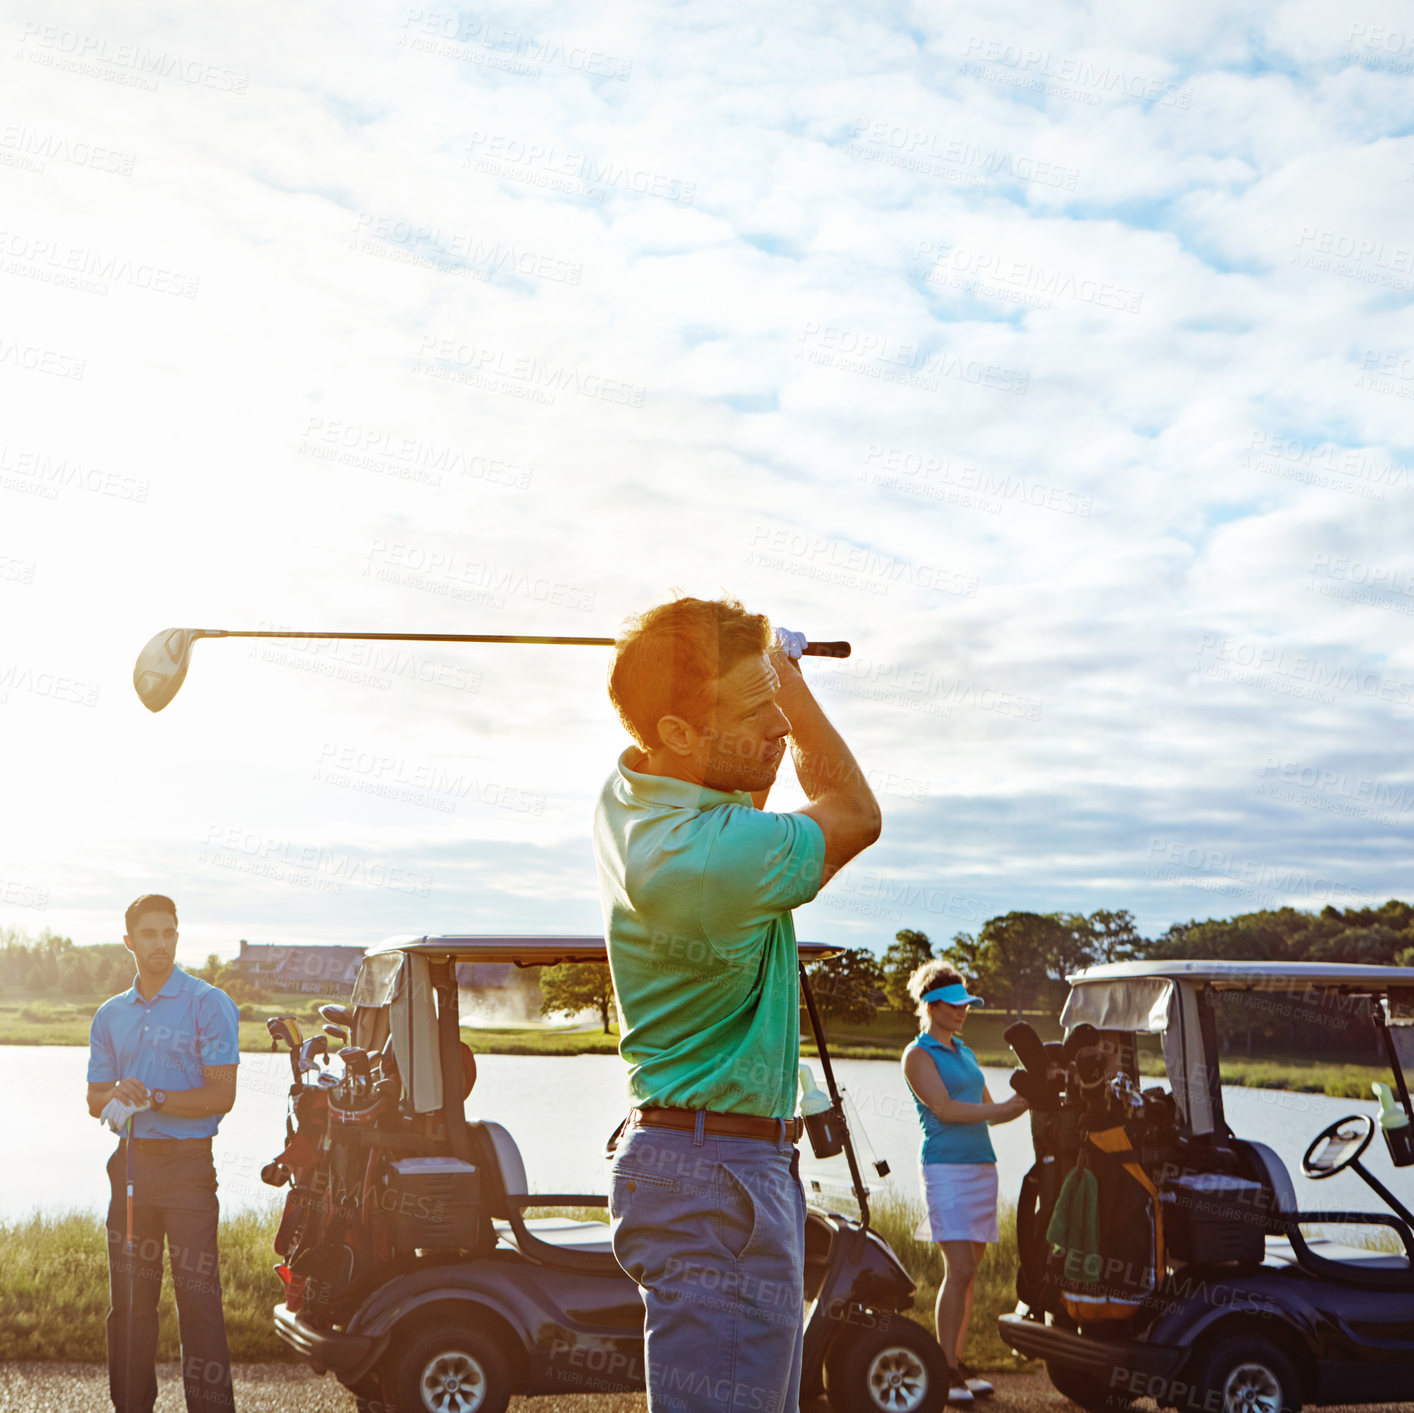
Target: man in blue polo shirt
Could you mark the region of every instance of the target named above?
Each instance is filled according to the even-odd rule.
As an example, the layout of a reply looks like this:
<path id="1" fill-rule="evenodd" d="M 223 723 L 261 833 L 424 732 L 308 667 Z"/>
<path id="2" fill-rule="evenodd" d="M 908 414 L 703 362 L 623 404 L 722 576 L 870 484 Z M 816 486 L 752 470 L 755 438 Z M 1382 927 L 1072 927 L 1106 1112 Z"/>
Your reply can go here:
<path id="1" fill-rule="evenodd" d="M 223 992 L 174 966 L 178 939 L 176 905 L 164 895 L 143 895 L 126 909 L 124 941 L 138 968 L 134 986 L 100 1006 L 91 1026 L 88 1078 L 88 1111 L 124 1135 L 108 1164 L 112 1196 L 107 1218 L 111 1306 L 107 1326 L 110 1391 L 117 1413 L 151 1413 L 157 1394 L 155 1366 L 164 1238 L 170 1255 L 179 1326 L 186 1401 L 188 1410 L 234 1409 L 222 1305 L 217 1246 L 218 1206 L 211 1140 L 235 1099 L 238 1058 L 238 1010 Z M 126 1256 L 128 1173 L 133 1179 L 132 1256 Z"/>
<path id="2" fill-rule="evenodd" d="M 680 598 L 642 614 L 617 641 L 610 696 L 637 745 L 623 753 L 599 800 L 593 840 L 633 1111 L 615 1157 L 610 1203 L 615 1256 L 639 1284 L 645 1307 L 646 1371 L 650 1412 L 796 1413 L 803 1335 L 804 1199 L 799 1180 L 795 1107 L 799 1050 L 797 947 L 790 910 L 809 901 L 837 870 L 879 836 L 880 812 L 860 769 L 805 684 L 797 662 L 805 639 L 771 626 L 735 602 Z M 789 743 L 807 806 L 793 813 L 768 813 L 763 806 Z"/>

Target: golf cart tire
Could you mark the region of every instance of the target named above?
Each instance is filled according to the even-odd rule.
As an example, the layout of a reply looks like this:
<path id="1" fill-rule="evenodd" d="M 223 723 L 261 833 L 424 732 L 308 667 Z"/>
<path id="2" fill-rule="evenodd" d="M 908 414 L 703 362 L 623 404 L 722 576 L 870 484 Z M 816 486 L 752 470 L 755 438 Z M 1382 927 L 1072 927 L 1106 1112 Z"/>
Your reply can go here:
<path id="1" fill-rule="evenodd" d="M 935 1413 L 946 1406 L 950 1374 L 937 1339 L 924 1327 L 906 1317 L 884 1315 L 877 1326 L 855 1328 L 839 1338 L 825 1359 L 825 1388 L 831 1407 L 842 1413 Z M 890 1376 L 902 1380 L 892 1386 L 887 1382 Z"/>
<path id="2" fill-rule="evenodd" d="M 1273 1343 L 1259 1337 L 1244 1334 L 1215 1342 L 1201 1352 L 1195 1366 L 1192 1400 L 1200 1408 L 1212 1408 L 1221 1413 L 1227 1408 L 1242 1407 L 1254 1413 L 1300 1413 L 1303 1401 L 1302 1381 L 1289 1356 Z M 1240 1379 L 1245 1370 L 1254 1381 L 1252 1399 L 1230 1402 L 1226 1392 L 1230 1380 Z"/>
<path id="3" fill-rule="evenodd" d="M 1086 1370 L 1062 1363 L 1047 1360 L 1046 1371 L 1051 1383 L 1062 1395 L 1089 1413 L 1125 1413 L 1134 1406 L 1136 1399 L 1108 1387 L 1105 1382 Z"/>
<path id="4" fill-rule="evenodd" d="M 423 1333 L 414 1334 L 394 1356 L 387 1388 L 397 1413 L 504 1413 L 512 1392 L 510 1371 L 505 1357 L 485 1331 L 444 1320 Z M 438 1374 L 470 1385 L 466 1391 L 434 1390 L 433 1381 Z"/>

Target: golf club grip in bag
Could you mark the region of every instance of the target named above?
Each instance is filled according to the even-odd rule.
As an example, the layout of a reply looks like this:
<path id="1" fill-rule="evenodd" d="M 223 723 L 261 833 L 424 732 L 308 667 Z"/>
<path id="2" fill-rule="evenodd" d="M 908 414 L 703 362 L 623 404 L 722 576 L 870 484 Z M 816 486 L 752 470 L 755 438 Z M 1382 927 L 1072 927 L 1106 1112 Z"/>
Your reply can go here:
<path id="1" fill-rule="evenodd" d="M 807 656 L 837 658 L 841 659 L 850 657 L 852 649 L 850 643 L 842 641 L 826 642 L 807 642 L 801 654 Z"/>

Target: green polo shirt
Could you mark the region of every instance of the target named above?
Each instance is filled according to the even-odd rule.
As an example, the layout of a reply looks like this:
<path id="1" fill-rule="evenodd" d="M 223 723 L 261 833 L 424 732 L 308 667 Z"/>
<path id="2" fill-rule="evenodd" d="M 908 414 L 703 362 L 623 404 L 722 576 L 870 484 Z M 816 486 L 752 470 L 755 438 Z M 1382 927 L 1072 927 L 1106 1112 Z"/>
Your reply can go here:
<path id="1" fill-rule="evenodd" d="M 668 777 L 636 773 L 627 763 L 642 756 L 630 748 L 603 790 L 596 810 L 594 843 L 611 970 L 624 1029 L 619 1051 L 628 1063 L 633 1104 L 787 1117 L 795 1112 L 799 1042 L 797 946 L 790 910 L 813 899 L 821 885 L 825 838 L 817 823 L 803 814 L 758 812 L 747 792 L 725 793 Z"/>

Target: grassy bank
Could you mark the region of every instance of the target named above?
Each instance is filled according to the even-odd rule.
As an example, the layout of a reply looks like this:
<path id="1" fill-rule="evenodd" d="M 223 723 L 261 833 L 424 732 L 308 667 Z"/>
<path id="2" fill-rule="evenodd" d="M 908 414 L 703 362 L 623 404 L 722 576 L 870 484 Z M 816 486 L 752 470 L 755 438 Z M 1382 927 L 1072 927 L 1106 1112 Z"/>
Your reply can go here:
<path id="1" fill-rule="evenodd" d="M 831 1056 L 837 1058 L 897 1059 L 918 1033 L 917 1021 L 911 1016 L 893 1012 L 879 1012 L 868 1024 L 847 1024 L 833 1019 L 824 1023 Z M 1003 1034 L 1016 1017 L 1002 1013 L 974 1010 L 967 1019 L 962 1036 L 984 1066 L 1015 1067 L 1016 1060 Z M 1025 1018 L 1044 1040 L 1059 1040 L 1063 1036 L 1053 1015 L 1027 1011 Z M 802 1048 L 807 1054 L 816 1052 L 807 1018 L 802 1015 Z"/>
<path id="2" fill-rule="evenodd" d="M 37 1216 L 0 1226 L 0 1361 L 103 1361 L 109 1286 L 104 1232 L 100 1219 L 89 1215 Z M 284 1361 L 288 1352 L 273 1332 L 271 1311 L 283 1290 L 272 1269 L 276 1259 L 270 1245 L 278 1219 L 274 1211 L 224 1218 L 220 1228 L 220 1251 L 226 1325 L 231 1355 L 234 1362 Z M 989 1248 L 976 1291 L 971 1359 L 978 1367 L 997 1370 L 1019 1368 L 1019 1361 L 996 1339 L 995 1317 L 1015 1304 L 1016 1247 L 1010 1211 L 1002 1212 L 1002 1244 Z M 874 1225 L 888 1239 L 919 1288 L 912 1316 L 932 1330 L 933 1307 L 943 1268 L 937 1247 L 913 1240 L 912 1233 L 923 1212 L 919 1204 L 900 1195 L 881 1194 L 874 1209 Z M 170 1274 L 164 1284 L 160 1307 L 159 1359 L 177 1359 L 179 1350 Z M 608 1220 L 603 1209 L 557 1209 L 528 1213 L 588 1220 Z"/>
<path id="3" fill-rule="evenodd" d="M 1389 1080 L 1388 1071 L 1380 1066 L 1324 1061 L 1304 1055 L 1278 1054 L 1262 1056 L 1222 1056 L 1222 1070 L 1225 1083 L 1370 1100 L 1372 1080 Z M 92 1014 L 105 997 L 66 1000 L 0 1000 L 0 1044 L 86 1046 Z M 569 1024 L 522 1027 L 468 1027 L 464 1033 L 473 1050 L 481 1054 L 560 1055 L 617 1053 L 618 1030 L 605 1035 L 597 1023 L 587 1028 Z M 896 1060 L 917 1031 L 911 1016 L 880 1012 L 870 1024 L 825 1023 L 832 1058 Z M 303 1021 L 306 1034 L 319 1033 L 318 998 L 287 996 L 241 1006 L 240 1047 L 243 1053 L 270 1052 L 271 1042 L 263 1021 L 267 1015 L 294 1014 Z M 969 1017 L 963 1036 L 985 1066 L 1010 1069 L 1017 1063 L 1003 1036 L 1014 1017 L 984 1010 Z M 1147 1039 L 1141 1046 L 1140 1066 L 1144 1076 L 1163 1077 L 1164 1071 L 1156 1042 Z M 1054 1016 L 1027 1012 L 1026 1018 L 1045 1041 L 1061 1038 Z M 816 1055 L 808 1024 L 802 1023 L 802 1053 Z"/>
<path id="4" fill-rule="evenodd" d="M 23 1359 L 40 1361 L 97 1360 L 105 1359 L 105 1324 L 108 1307 L 108 1267 L 104 1229 L 100 1217 L 86 1215 L 38 1216 L 0 1226 L 0 1361 Z M 276 1216 L 250 1212 L 222 1220 L 220 1246 L 226 1326 L 232 1359 L 241 1363 L 285 1358 L 285 1348 L 274 1334 L 270 1314 L 282 1288 L 272 1269 L 276 1259 L 271 1248 Z M 159 1359 L 176 1359 L 180 1353 L 170 1276 L 164 1283 L 160 1306 Z"/>
<path id="5" fill-rule="evenodd" d="M 92 1015 L 107 997 L 97 995 L 62 999 L 11 997 L 0 1000 L 0 1045 L 32 1045 L 87 1046 Z M 596 1022 L 590 1029 L 568 1023 L 518 1027 L 468 1027 L 465 1035 L 478 1053 L 548 1054 L 617 1053 L 618 1030 L 606 1036 Z M 276 1015 L 294 1015 L 299 1019 L 305 1035 L 319 1034 L 324 1023 L 317 1009 L 328 997 L 285 995 L 240 1006 L 239 1047 L 243 1053 L 270 1052 L 271 1042 L 264 1018 Z"/>

